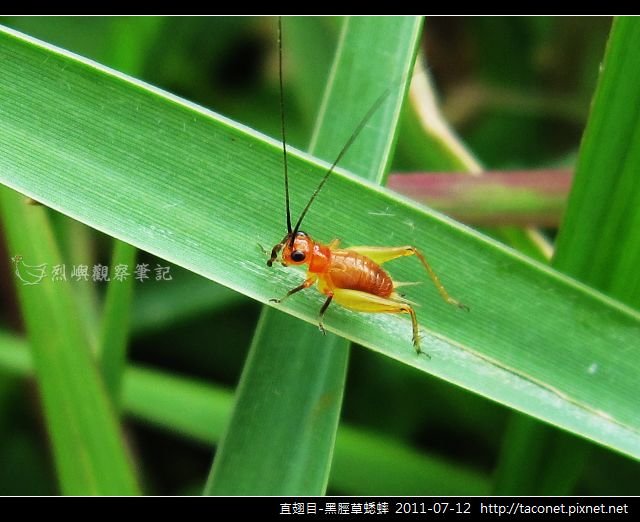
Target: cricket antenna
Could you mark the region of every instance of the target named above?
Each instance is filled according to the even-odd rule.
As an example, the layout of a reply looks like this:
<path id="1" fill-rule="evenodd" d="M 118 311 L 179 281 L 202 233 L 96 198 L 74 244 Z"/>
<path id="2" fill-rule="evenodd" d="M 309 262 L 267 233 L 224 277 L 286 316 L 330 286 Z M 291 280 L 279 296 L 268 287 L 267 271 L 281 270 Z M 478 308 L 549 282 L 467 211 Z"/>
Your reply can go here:
<path id="1" fill-rule="evenodd" d="M 318 195 L 331 174 L 337 165 L 349 149 L 371 118 L 377 111 L 384 102 L 391 92 L 396 86 L 395 82 L 385 90 L 376 100 L 369 109 L 341 150 L 331 166 L 325 174 L 306 205 L 296 223 L 292 233 L 289 228 L 290 236 L 290 243 L 292 244 L 303 220 L 311 205 Z"/>
<path id="2" fill-rule="evenodd" d="M 288 234 L 292 234 L 289 191 L 288 164 L 286 138 L 285 123 L 285 110 L 283 88 L 282 53 L 282 17 L 278 16 L 278 48 L 279 80 L 280 109 L 281 117 L 281 126 L 282 144 L 284 168 L 285 193 L 286 207 L 286 217 Z"/>

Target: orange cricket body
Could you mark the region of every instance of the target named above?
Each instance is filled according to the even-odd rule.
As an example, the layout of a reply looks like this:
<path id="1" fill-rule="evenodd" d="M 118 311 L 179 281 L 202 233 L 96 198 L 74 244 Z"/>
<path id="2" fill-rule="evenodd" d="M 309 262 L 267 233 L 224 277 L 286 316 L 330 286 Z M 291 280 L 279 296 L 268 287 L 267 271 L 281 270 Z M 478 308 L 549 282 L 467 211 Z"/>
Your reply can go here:
<path id="1" fill-rule="evenodd" d="M 319 287 L 325 295 L 331 295 L 334 288 L 354 290 L 386 298 L 393 294 L 394 286 L 391 277 L 376 263 L 368 257 L 347 249 L 336 249 L 315 241 L 304 232 L 298 232 L 292 244 L 288 243 L 283 248 L 282 257 L 284 264 L 300 265 L 307 264 L 309 273 L 314 274 L 321 283 Z"/>
<path id="2" fill-rule="evenodd" d="M 347 308 L 360 312 L 383 313 L 402 313 L 411 315 L 413 343 L 417 353 L 421 353 L 419 341 L 419 327 L 414 309 L 409 302 L 394 290 L 403 283 L 395 283 L 380 265 L 388 261 L 407 256 L 416 256 L 424 267 L 444 300 L 450 304 L 466 309 L 467 307 L 450 296 L 422 253 L 413 246 L 385 247 L 363 246 L 339 249 L 337 239 L 327 245 L 321 244 L 302 231 L 295 230 L 290 232 L 273 248 L 267 265 L 271 266 L 277 260 L 279 253 L 281 265 L 308 265 L 307 276 L 303 283 L 289 291 L 282 299 L 272 299 L 273 302 L 280 302 L 285 298 L 317 283 L 318 290 L 327 297 L 319 316 L 319 328 L 324 332 L 322 318 L 332 300 Z"/>

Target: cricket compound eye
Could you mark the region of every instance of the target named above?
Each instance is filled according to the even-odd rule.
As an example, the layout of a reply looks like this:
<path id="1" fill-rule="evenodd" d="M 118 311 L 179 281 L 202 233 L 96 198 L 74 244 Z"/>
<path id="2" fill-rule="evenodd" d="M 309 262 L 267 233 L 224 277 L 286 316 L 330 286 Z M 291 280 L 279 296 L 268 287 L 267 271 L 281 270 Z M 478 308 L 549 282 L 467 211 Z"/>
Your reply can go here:
<path id="1" fill-rule="evenodd" d="M 295 262 L 302 262 L 304 261 L 306 256 L 304 252 L 298 250 L 294 250 L 291 255 L 291 259 Z"/>

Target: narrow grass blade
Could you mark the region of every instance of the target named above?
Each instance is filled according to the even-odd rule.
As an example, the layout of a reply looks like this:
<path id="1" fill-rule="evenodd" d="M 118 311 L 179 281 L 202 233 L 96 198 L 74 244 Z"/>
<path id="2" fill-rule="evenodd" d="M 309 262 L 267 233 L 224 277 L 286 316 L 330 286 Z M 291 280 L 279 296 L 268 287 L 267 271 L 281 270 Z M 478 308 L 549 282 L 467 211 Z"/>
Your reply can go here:
<path id="1" fill-rule="evenodd" d="M 219 495 L 244 495 L 321 494 L 325 489 L 342 397 L 346 367 L 347 348 L 341 338 L 333 336 L 325 340 L 320 338 L 317 329 L 307 325 L 304 329 L 296 328 L 291 332 L 291 318 L 279 312 L 265 309 L 257 330 L 241 381 L 238 387 L 236 401 L 229 427 L 215 457 L 212 471 L 205 493 Z M 300 349 L 308 350 L 312 354 L 297 355 Z M 282 354 L 288 357 L 289 363 L 285 363 Z"/>
<path id="2" fill-rule="evenodd" d="M 105 385 L 114 405 L 118 408 L 122 373 L 126 364 L 126 355 L 131 317 L 134 275 L 132 271 L 135 266 L 137 251 L 135 247 L 121 241 L 115 240 L 111 265 L 113 271 L 110 276 L 111 280 L 107 290 L 102 318 L 99 347 L 99 357 Z M 119 276 L 120 271 L 124 270 L 126 275 Z"/>
<path id="3" fill-rule="evenodd" d="M 60 213 L 54 213 L 50 215 L 57 243 L 65 260 L 69 263 L 71 271 L 65 275 L 70 279 L 72 276 L 72 267 L 82 265 L 93 266 L 95 259 L 95 242 L 92 236 L 93 232 L 89 227 Z M 100 301 L 97 290 L 96 285 L 85 284 L 74 287 L 73 296 L 76 301 L 80 319 L 84 324 L 84 328 L 88 335 L 93 350 L 98 346 L 98 341 L 100 322 Z"/>
<path id="4" fill-rule="evenodd" d="M 112 409 L 96 368 L 82 322 L 76 320 L 77 308 L 67 281 L 53 281 L 53 274 L 46 271 L 62 263 L 44 208 L 25 204 L 24 198 L 5 187 L 0 187 L 0 198 L 2 214 L 10 251 L 14 253 L 14 268 L 23 317 L 33 350 L 34 362 L 61 490 L 66 494 L 84 495 L 93 494 L 137 494 L 138 490 L 133 470 Z"/>
<path id="5" fill-rule="evenodd" d="M 233 404 L 233 397 L 230 391 L 224 390 L 199 381 L 140 367 L 128 367 L 124 374 L 123 393 L 123 408 L 128 414 L 164 428 L 207 443 L 218 443 L 229 421 Z"/>
<path id="6" fill-rule="evenodd" d="M 171 272 L 173 279 L 170 284 L 160 285 L 150 284 L 136 290 L 133 300 L 132 333 L 137 335 L 162 328 L 170 327 L 181 322 L 205 313 L 211 313 L 236 306 L 248 300 L 245 296 L 193 273 L 172 265 Z"/>
<path id="7" fill-rule="evenodd" d="M 640 21 L 633 17 L 619 17 L 614 22 L 600 79 L 580 151 L 575 179 L 570 196 L 568 209 L 558 237 L 554 266 L 640 310 L 640 236 L 637 232 L 640 228 L 640 140 L 640 53 L 630 51 L 640 47 Z"/>
<path id="8" fill-rule="evenodd" d="M 428 168 L 435 171 L 463 171 L 478 175 L 482 169 L 479 162 L 466 148 L 455 133 L 444 119 L 438 106 L 431 77 L 421 55 L 416 63 L 419 68 L 412 80 L 409 95 L 409 104 L 403 113 L 399 151 L 400 156 L 412 169 Z"/>
<path id="9" fill-rule="evenodd" d="M 22 376 L 27 376 L 33 374 L 33 367 L 31 358 L 28 352 L 28 345 L 25 339 L 7 331 L 0 329 L 0 366 L 7 371 Z"/>
<path id="10" fill-rule="evenodd" d="M 436 456 L 426 455 L 411 449 L 388 438 L 352 428 L 344 425 L 338 433 L 331 484 L 339 492 L 356 492 L 367 495 L 481 495 L 489 493 L 489 482 L 486 475 L 461 466 L 453 466 L 451 462 Z M 389 481 L 389 473 L 395 480 Z"/>

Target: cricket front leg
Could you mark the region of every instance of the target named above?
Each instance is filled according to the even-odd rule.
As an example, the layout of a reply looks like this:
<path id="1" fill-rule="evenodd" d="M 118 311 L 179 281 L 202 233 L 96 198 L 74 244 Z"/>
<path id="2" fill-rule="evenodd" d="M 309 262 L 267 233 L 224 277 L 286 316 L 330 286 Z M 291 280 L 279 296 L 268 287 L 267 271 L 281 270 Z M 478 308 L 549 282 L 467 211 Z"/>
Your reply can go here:
<path id="1" fill-rule="evenodd" d="M 268 301 L 275 303 L 280 303 L 290 296 L 311 286 L 316 282 L 318 276 L 312 275 L 307 277 L 307 278 L 303 283 L 296 287 L 288 291 L 283 297 L 279 299 L 273 298 Z"/>

